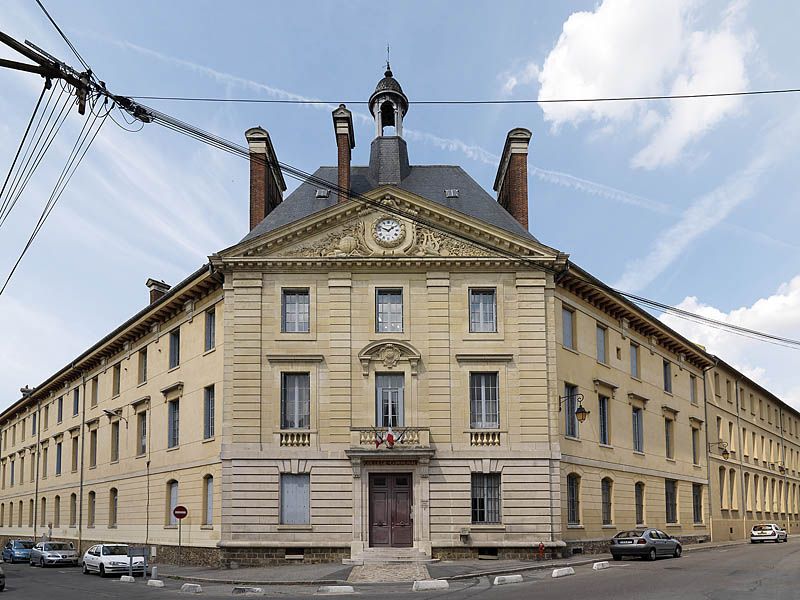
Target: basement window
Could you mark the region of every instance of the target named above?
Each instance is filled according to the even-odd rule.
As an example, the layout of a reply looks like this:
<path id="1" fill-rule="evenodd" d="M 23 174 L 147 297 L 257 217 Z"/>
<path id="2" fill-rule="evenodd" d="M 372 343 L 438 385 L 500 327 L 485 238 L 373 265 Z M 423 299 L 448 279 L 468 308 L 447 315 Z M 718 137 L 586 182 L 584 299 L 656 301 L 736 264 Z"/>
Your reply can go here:
<path id="1" fill-rule="evenodd" d="M 459 196 L 459 190 L 454 188 L 452 189 L 446 189 L 444 190 L 446 198 L 458 198 Z"/>
<path id="2" fill-rule="evenodd" d="M 316 190 L 316 195 L 315 193 L 316 198 L 328 198 L 330 194 L 330 189 L 325 189 L 319 188 L 317 189 Z"/>
<path id="3" fill-rule="evenodd" d="M 300 561 L 304 560 L 304 548 L 285 548 L 285 554 L 284 556 L 285 560 L 300 560 Z"/>

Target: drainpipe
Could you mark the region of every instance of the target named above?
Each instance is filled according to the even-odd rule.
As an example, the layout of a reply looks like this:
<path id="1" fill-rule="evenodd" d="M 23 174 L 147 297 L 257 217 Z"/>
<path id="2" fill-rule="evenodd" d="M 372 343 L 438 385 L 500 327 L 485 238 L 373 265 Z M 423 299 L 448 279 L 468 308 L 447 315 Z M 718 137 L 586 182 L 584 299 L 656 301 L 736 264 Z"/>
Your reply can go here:
<path id="1" fill-rule="evenodd" d="M 147 490 L 146 497 L 146 527 L 145 546 L 147 546 L 149 541 L 149 526 L 150 504 L 150 461 L 152 431 L 152 412 L 154 403 L 152 399 L 148 401 L 146 420 L 147 424 L 146 440 L 147 446 L 146 475 L 146 486 Z M 137 417 L 137 428 L 138 426 L 138 415 Z"/>
<path id="2" fill-rule="evenodd" d="M 80 431 L 81 441 L 79 474 L 80 480 L 79 486 L 78 509 L 78 543 L 77 550 L 79 554 L 82 554 L 82 535 L 83 521 L 82 523 L 83 511 L 84 479 L 85 449 L 86 425 L 86 375 L 82 373 L 83 400 Z"/>
<path id="3" fill-rule="evenodd" d="M 744 484 L 743 446 L 742 432 L 740 424 L 740 392 L 739 383 L 742 378 L 736 378 L 734 382 L 735 389 L 737 438 L 738 438 L 737 452 L 739 464 L 740 489 L 742 502 L 741 510 L 743 530 L 743 539 L 747 539 L 748 535 L 746 527 L 747 500 L 745 495 Z"/>
<path id="4" fill-rule="evenodd" d="M 704 406 L 704 413 L 706 426 L 705 429 L 707 474 L 709 495 L 708 502 L 708 516 L 709 530 L 712 541 L 714 541 L 713 528 L 713 499 L 711 471 L 708 433 L 710 425 L 708 417 L 707 373 L 719 363 L 716 358 L 713 365 L 703 369 L 703 384 Z"/>

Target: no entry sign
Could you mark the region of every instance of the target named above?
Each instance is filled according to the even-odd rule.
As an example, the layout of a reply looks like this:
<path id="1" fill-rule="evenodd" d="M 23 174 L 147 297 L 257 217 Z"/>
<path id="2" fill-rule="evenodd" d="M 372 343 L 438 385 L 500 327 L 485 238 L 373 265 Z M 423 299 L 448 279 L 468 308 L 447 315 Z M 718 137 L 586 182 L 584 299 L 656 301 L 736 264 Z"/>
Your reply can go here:
<path id="1" fill-rule="evenodd" d="M 173 515 L 176 519 L 181 520 L 185 518 L 188 514 L 188 511 L 186 507 L 181 505 L 177 505 L 173 510 Z"/>

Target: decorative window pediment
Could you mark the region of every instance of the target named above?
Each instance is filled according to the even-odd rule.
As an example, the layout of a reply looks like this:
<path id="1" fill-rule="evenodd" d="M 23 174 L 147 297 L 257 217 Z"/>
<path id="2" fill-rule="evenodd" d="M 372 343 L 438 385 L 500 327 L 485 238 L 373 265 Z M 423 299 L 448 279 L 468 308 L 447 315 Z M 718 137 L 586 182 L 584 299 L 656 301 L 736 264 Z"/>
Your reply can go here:
<path id="1" fill-rule="evenodd" d="M 420 353 L 409 343 L 397 340 L 380 340 L 372 343 L 366 346 L 359 354 L 359 359 L 361 363 L 364 376 L 368 376 L 371 361 L 380 362 L 384 368 L 391 370 L 395 368 L 399 362 L 406 361 L 410 364 L 411 375 L 416 376 L 418 372 L 418 364 L 420 360 Z"/>

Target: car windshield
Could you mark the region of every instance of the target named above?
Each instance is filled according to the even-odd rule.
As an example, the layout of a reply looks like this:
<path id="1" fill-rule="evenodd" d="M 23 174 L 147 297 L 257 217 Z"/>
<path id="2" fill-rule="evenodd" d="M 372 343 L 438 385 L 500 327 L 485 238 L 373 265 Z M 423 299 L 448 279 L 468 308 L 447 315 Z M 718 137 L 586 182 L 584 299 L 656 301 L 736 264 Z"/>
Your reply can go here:
<path id="1" fill-rule="evenodd" d="M 127 546 L 104 546 L 102 552 L 103 555 L 120 556 L 127 556 Z"/>
<path id="2" fill-rule="evenodd" d="M 641 537 L 642 533 L 635 531 L 625 531 L 619 533 L 614 537 L 619 538 L 636 538 Z"/>
<path id="3" fill-rule="evenodd" d="M 772 530 L 772 526 L 770 525 L 757 525 L 753 527 L 753 531 L 770 531 Z"/>
<path id="4" fill-rule="evenodd" d="M 71 549 L 67 543 L 46 543 L 43 548 L 46 551 L 58 551 L 69 550 Z"/>
<path id="5" fill-rule="evenodd" d="M 33 542 L 25 541 L 18 541 L 14 542 L 14 548 L 21 549 L 30 549 L 34 546 Z"/>

